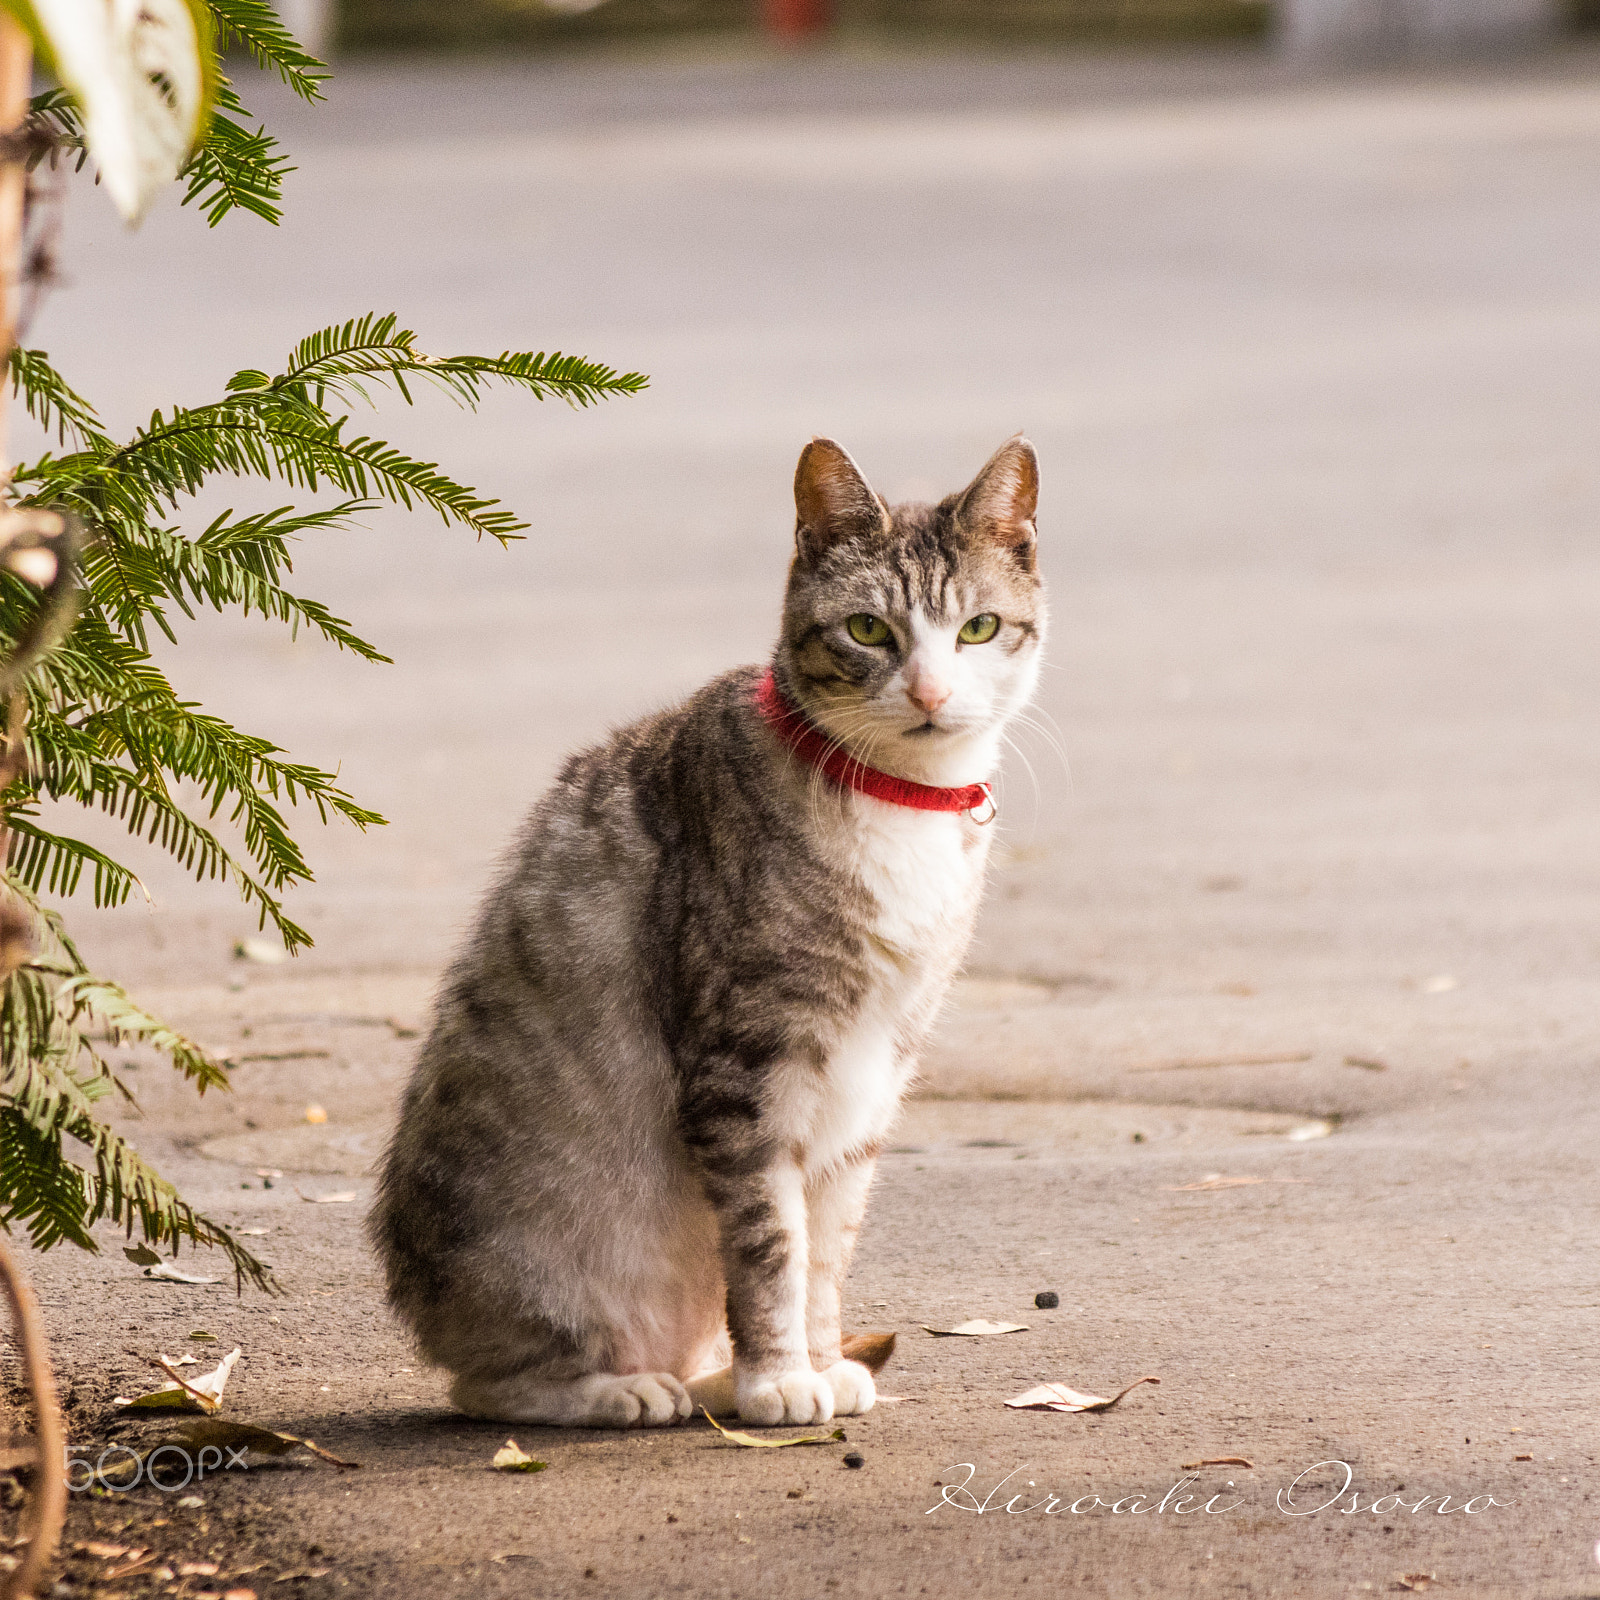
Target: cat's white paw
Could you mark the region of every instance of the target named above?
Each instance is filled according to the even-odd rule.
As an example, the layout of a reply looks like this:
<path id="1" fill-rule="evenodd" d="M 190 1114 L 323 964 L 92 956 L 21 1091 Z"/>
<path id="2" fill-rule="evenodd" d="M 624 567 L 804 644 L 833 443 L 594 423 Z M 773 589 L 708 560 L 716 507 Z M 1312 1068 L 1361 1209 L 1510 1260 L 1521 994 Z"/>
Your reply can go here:
<path id="1" fill-rule="evenodd" d="M 689 1395 L 681 1382 L 670 1373 L 603 1375 L 590 1380 L 594 1387 L 590 1397 L 589 1424 L 595 1426 L 608 1427 L 663 1426 L 687 1419 L 692 1409 Z"/>
<path id="2" fill-rule="evenodd" d="M 822 1376 L 829 1385 L 832 1393 L 832 1416 L 837 1417 L 859 1415 L 869 1411 L 876 1402 L 875 1380 L 866 1366 L 853 1360 L 841 1360 L 826 1369 Z"/>
<path id="3" fill-rule="evenodd" d="M 827 1376 L 804 1368 L 774 1377 L 735 1381 L 739 1416 L 743 1421 L 762 1426 L 829 1422 L 834 1413 L 834 1390 Z"/>

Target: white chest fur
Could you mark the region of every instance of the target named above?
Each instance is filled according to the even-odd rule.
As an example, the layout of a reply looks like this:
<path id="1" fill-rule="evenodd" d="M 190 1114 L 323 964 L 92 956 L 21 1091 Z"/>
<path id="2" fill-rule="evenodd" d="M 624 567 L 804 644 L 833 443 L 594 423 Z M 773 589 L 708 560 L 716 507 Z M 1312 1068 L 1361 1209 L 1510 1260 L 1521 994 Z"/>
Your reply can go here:
<path id="1" fill-rule="evenodd" d="M 917 812 L 852 795 L 834 815 L 819 821 L 819 842 L 832 860 L 848 869 L 870 893 L 876 908 L 868 930 L 869 989 L 862 1003 L 834 1037 L 822 1072 L 813 1062 L 785 1064 L 770 1081 L 768 1109 L 775 1130 L 791 1144 L 808 1172 L 824 1171 L 884 1137 L 916 1068 L 907 1041 L 920 1038 L 964 952 L 981 889 L 989 843 L 988 833 L 964 815 Z"/>

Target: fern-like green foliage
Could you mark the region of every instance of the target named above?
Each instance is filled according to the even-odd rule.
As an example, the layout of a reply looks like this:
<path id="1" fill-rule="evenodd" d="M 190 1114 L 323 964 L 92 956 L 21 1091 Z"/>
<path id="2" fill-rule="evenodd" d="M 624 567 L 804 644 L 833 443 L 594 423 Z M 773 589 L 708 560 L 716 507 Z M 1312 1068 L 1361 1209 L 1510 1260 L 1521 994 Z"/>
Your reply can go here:
<path id="1" fill-rule="evenodd" d="M 112 1092 L 133 1099 L 96 1045 L 145 1044 L 164 1054 L 203 1091 L 227 1084 L 224 1070 L 202 1048 L 142 1009 L 122 989 L 90 973 L 61 922 L 11 874 L 0 880 L 31 912 L 38 954 L 11 975 L 0 995 L 0 1218 L 26 1227 L 33 1243 L 43 1249 L 66 1240 L 93 1251 L 92 1225 L 106 1217 L 149 1242 L 175 1247 L 183 1240 L 220 1247 L 229 1255 L 238 1279 L 271 1289 L 271 1272 L 220 1226 L 194 1211 L 161 1176 L 93 1112 L 95 1103 Z"/>
<path id="2" fill-rule="evenodd" d="M 26 675 L 26 767 L 0 795 L 0 836 L 7 840 L 0 890 L 28 908 L 36 952 L 0 989 L 0 1226 L 23 1225 L 40 1248 L 67 1241 L 93 1249 L 92 1225 L 107 1218 L 156 1245 L 188 1241 L 224 1248 L 242 1280 L 269 1287 L 271 1273 L 219 1225 L 197 1214 L 93 1110 L 97 1099 L 123 1091 L 96 1043 L 139 1042 L 165 1055 L 203 1091 L 227 1085 L 219 1064 L 85 966 L 60 919 L 39 897 L 89 893 L 97 906 L 118 906 L 141 888 L 132 866 L 62 829 L 62 804 L 86 807 L 118 820 L 132 839 L 164 850 L 198 878 L 227 880 L 292 952 L 312 942 L 285 909 L 284 894 L 311 874 L 288 818 L 295 806 L 365 829 L 383 820 L 340 787 L 336 774 L 294 761 L 270 738 L 240 731 L 181 694 L 151 656 L 153 640 L 181 643 L 180 624 L 203 610 L 250 615 L 317 634 L 369 662 L 389 659 L 326 606 L 291 587 L 294 543 L 338 530 L 384 502 L 435 512 L 447 526 L 508 543 L 527 526 L 510 511 L 440 468 L 350 428 L 350 411 L 390 393 L 409 405 L 418 386 L 432 386 L 470 409 L 495 385 L 582 406 L 644 388 L 646 378 L 557 352 L 431 357 L 393 316 L 368 315 L 322 329 L 298 343 L 279 372 L 238 371 L 210 404 L 157 411 L 127 438 L 117 439 L 41 350 L 13 349 L 7 367 L 11 391 L 55 443 L 52 452 L 16 468 L 7 503 L 70 511 L 86 528 L 78 617 L 67 637 Z M 264 130 L 250 130 L 234 91 L 224 83 L 209 134 L 187 169 L 185 200 L 200 203 L 213 223 L 235 208 L 275 221 L 286 160 Z M 263 0 L 209 0 L 219 50 L 235 45 L 309 101 L 321 97 L 322 67 L 298 47 Z M 193 498 L 219 478 L 250 477 L 336 498 L 330 503 L 196 518 Z M 0 568 L 0 661 L 9 657 L 42 603 L 37 590 Z M 83 157 L 74 105 L 55 90 L 33 101 L 33 138 Z M 220 818 L 239 842 L 224 842 Z"/>
<path id="3" fill-rule="evenodd" d="M 271 740 L 241 732 L 181 697 L 149 654 L 154 634 L 176 643 L 175 619 L 199 610 L 241 611 L 312 631 L 372 662 L 388 659 L 326 607 L 288 588 L 293 540 L 339 528 L 382 501 L 432 510 L 448 524 L 508 542 L 526 526 L 512 513 L 428 463 L 348 428 L 348 406 L 388 387 L 409 403 L 416 384 L 431 384 L 470 407 L 496 382 L 584 406 L 607 394 L 634 392 L 645 379 L 571 356 L 510 352 L 497 357 L 425 355 L 393 316 L 368 316 L 322 330 L 297 344 L 280 374 L 240 371 L 212 404 L 156 413 L 126 441 L 114 440 L 39 350 L 18 350 L 11 363 L 12 385 L 32 415 L 74 448 L 20 466 L 13 481 L 27 502 L 74 510 L 95 533 L 83 560 L 83 613 L 68 640 L 30 677 L 27 775 L 5 797 L 12 836 L 10 868 L 30 890 L 70 896 L 88 875 L 96 905 L 120 905 L 139 887 L 134 872 L 94 847 L 44 826 L 38 802 L 68 800 L 117 818 L 132 834 L 163 847 L 199 878 L 228 878 L 293 951 L 311 939 L 283 910 L 282 892 L 310 875 L 285 819 L 284 806 L 309 802 L 324 822 L 336 816 L 363 828 L 383 821 L 340 788 L 334 774 L 288 760 Z M 194 495 L 216 476 L 259 477 L 313 492 L 330 486 L 346 498 L 331 506 L 216 517 L 190 536 L 182 530 L 183 513 Z M 0 648 L 18 637 L 36 598 L 22 581 L 0 573 Z M 245 848 L 231 851 L 212 828 L 220 815 L 239 827 Z M 174 795 L 181 779 L 196 785 L 202 804 L 186 810 Z"/>

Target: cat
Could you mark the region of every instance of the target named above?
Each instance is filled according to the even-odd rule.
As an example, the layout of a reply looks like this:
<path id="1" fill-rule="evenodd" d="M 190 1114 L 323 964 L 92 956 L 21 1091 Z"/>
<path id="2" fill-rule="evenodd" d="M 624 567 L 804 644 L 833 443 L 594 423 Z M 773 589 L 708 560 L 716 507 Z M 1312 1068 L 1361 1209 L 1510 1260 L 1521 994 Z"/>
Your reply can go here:
<path id="1" fill-rule="evenodd" d="M 973 931 L 993 829 L 990 789 L 1006 726 L 1035 690 L 1047 621 L 1036 555 L 1037 454 L 1020 434 L 1001 447 L 967 488 L 935 504 L 886 505 L 840 445 L 819 437 L 804 448 L 795 474 L 796 531 L 779 639 L 769 668 L 741 668 L 572 759 L 528 819 L 443 987 L 382 1167 L 370 1231 L 386 1270 L 389 1299 L 428 1359 L 452 1372 L 451 1402 L 475 1418 L 612 1427 L 677 1423 L 698 1403 L 761 1426 L 864 1413 L 876 1399 L 873 1373 L 843 1351 L 839 1299 L 879 1152 Z"/>

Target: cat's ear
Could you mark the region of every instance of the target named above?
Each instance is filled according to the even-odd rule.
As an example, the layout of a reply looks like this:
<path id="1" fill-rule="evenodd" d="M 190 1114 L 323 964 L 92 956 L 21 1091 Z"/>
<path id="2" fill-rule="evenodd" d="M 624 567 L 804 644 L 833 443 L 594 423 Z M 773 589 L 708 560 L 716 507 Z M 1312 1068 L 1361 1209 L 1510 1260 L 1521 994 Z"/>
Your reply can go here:
<path id="1" fill-rule="evenodd" d="M 1033 446 L 1020 432 L 1000 447 L 959 498 L 954 515 L 958 526 L 973 539 L 984 539 L 1008 548 L 1026 568 L 1033 569 L 1037 534 L 1035 524 L 1039 483 L 1038 459 Z"/>
<path id="2" fill-rule="evenodd" d="M 796 540 L 798 556 L 808 564 L 845 539 L 882 533 L 888 526 L 888 512 L 845 449 L 830 439 L 814 438 L 800 454 L 794 484 L 797 518 Z"/>

